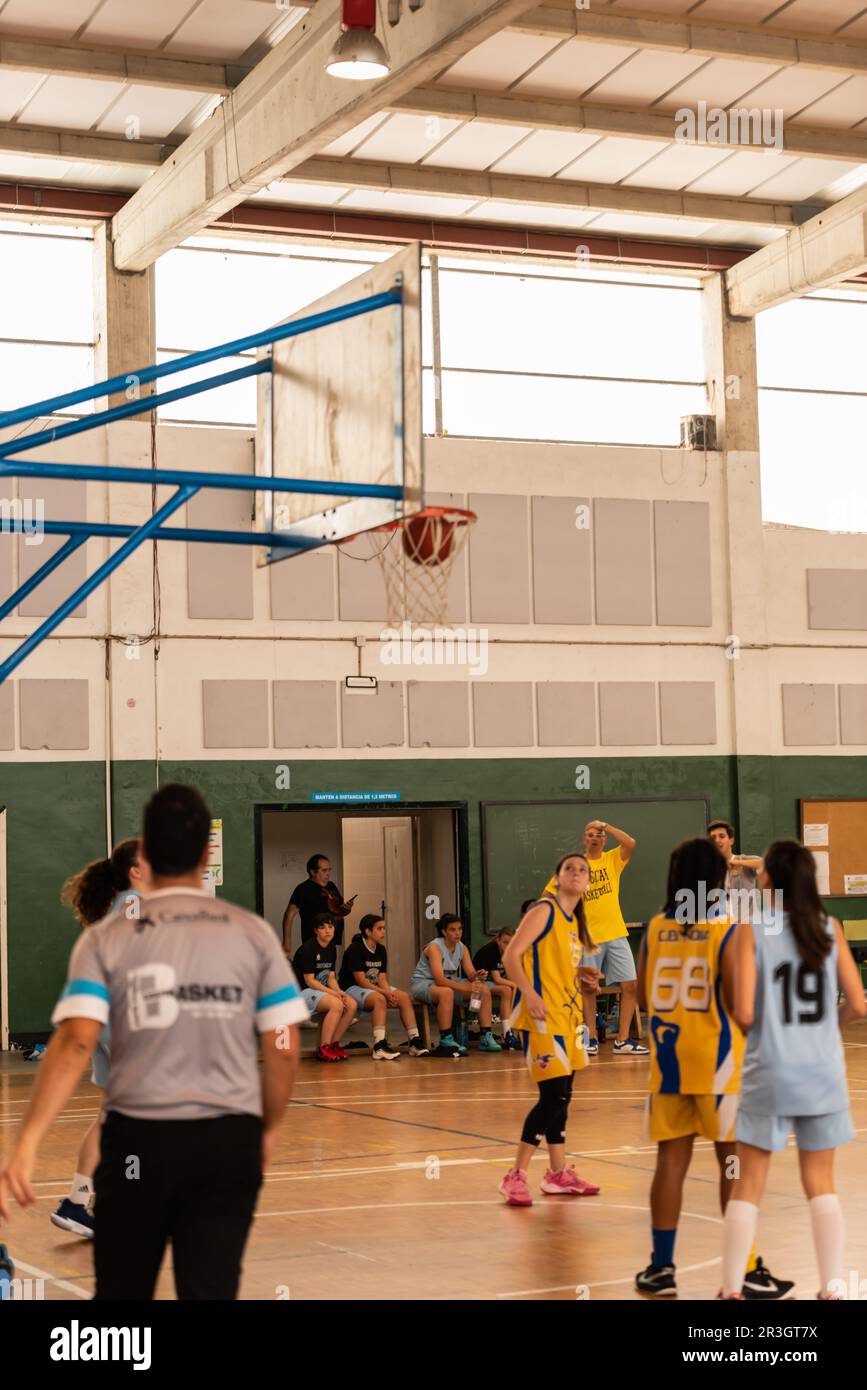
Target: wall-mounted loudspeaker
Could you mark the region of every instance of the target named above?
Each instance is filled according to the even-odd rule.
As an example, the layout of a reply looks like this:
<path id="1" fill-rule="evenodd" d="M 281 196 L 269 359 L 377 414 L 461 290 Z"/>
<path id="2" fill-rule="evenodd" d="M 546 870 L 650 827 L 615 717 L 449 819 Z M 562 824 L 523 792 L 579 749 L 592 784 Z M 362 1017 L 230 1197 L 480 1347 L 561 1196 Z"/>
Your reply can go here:
<path id="1" fill-rule="evenodd" d="M 681 432 L 680 447 L 687 450 L 708 452 L 717 450 L 716 420 L 712 415 L 695 415 L 681 416 Z"/>

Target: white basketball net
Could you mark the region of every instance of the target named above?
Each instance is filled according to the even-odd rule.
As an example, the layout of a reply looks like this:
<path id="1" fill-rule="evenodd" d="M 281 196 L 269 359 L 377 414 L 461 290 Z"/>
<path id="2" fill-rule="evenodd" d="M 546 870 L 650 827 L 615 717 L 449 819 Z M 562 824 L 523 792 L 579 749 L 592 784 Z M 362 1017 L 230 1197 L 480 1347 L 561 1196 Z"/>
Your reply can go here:
<path id="1" fill-rule="evenodd" d="M 389 626 L 398 628 L 404 621 L 416 626 L 440 626 L 446 625 L 450 582 L 455 562 L 465 546 L 471 526 L 476 520 L 474 513 L 452 508 L 429 508 L 412 517 L 377 529 L 370 534 L 384 579 Z"/>

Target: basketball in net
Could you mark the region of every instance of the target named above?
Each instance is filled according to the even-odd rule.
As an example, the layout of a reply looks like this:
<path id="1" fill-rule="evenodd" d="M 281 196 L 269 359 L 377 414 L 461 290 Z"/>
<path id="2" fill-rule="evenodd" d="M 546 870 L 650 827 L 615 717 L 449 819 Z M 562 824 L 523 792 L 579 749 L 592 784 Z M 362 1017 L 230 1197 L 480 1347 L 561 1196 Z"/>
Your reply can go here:
<path id="1" fill-rule="evenodd" d="M 385 584 L 389 624 L 394 627 L 405 621 L 415 624 L 443 626 L 447 621 L 448 591 L 454 564 L 466 543 L 470 529 L 476 518 L 473 512 L 451 507 L 429 507 L 412 516 L 395 521 L 376 529 L 371 538 L 382 545 L 377 554 Z"/>

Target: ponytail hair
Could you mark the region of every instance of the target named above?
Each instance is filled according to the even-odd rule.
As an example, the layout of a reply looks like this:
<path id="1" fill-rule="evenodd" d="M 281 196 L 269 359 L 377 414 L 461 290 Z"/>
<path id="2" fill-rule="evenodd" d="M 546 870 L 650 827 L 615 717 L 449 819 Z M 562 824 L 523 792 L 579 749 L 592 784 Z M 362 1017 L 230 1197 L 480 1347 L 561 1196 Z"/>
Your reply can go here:
<path id="1" fill-rule="evenodd" d="M 114 849 L 110 858 L 93 861 L 64 882 L 61 892 L 61 902 L 72 909 L 80 925 L 86 927 L 98 922 L 107 915 L 116 896 L 130 888 L 130 870 L 138 862 L 139 844 L 137 839 L 129 839 L 119 843 Z"/>
<path id="2" fill-rule="evenodd" d="M 832 950 L 832 940 L 828 932 L 828 915 L 823 906 L 817 889 L 815 860 L 811 852 L 796 841 L 781 839 L 772 843 L 764 857 L 764 866 L 773 888 L 782 895 L 782 901 L 802 961 L 812 971 L 818 971 Z"/>
<path id="3" fill-rule="evenodd" d="M 670 857 L 664 913 L 680 922 L 683 936 L 695 925 L 698 905 L 706 902 L 712 892 L 723 893 L 727 871 L 726 859 L 710 838 L 699 837 L 680 842 L 673 850 Z M 721 917 L 722 900 L 720 896 L 718 913 Z M 677 901 L 681 894 L 687 895 L 685 901 Z"/>
<path id="4" fill-rule="evenodd" d="M 574 915 L 578 924 L 579 938 L 586 951 L 590 952 L 596 949 L 595 945 L 590 934 L 586 919 L 583 896 L 577 902 L 574 911 Z M 584 861 L 588 867 L 588 883 L 589 881 L 590 865 L 585 854 L 581 851 L 573 851 L 563 856 L 556 866 L 554 877 L 558 876 L 563 865 L 568 859 L 578 858 Z"/>

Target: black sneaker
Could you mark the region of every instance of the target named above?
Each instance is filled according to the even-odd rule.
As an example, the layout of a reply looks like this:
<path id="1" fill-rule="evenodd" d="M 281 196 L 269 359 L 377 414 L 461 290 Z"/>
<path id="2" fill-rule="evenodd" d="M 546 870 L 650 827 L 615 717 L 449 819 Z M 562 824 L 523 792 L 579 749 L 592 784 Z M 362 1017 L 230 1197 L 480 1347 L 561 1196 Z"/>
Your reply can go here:
<path id="1" fill-rule="evenodd" d="M 395 1060 L 400 1058 L 400 1053 L 389 1044 L 386 1039 L 375 1042 L 372 1051 L 372 1056 L 374 1060 Z"/>
<path id="2" fill-rule="evenodd" d="M 742 1289 L 744 1300 L 771 1301 L 794 1296 L 795 1281 L 777 1279 L 765 1266 L 759 1257 L 755 1269 L 746 1274 Z"/>
<path id="3" fill-rule="evenodd" d="M 430 1050 L 425 1045 L 420 1035 L 416 1036 L 408 1041 L 408 1055 L 415 1057 L 422 1057 L 430 1055 Z"/>
<path id="4" fill-rule="evenodd" d="M 657 1267 L 651 1263 L 645 1270 L 636 1275 L 635 1284 L 636 1290 L 643 1293 L 660 1296 L 677 1294 L 674 1266 Z"/>
<path id="5" fill-rule="evenodd" d="M 446 1044 L 441 1041 L 437 1046 L 431 1050 L 429 1055 L 433 1057 L 447 1058 L 460 1058 L 462 1054 L 459 1048 L 455 1045 Z"/>
<path id="6" fill-rule="evenodd" d="M 348 1042 L 342 1041 L 340 1045 L 343 1051 L 365 1050 L 366 1051 L 370 1050 L 369 1045 L 361 1040 L 355 1040 Z"/>

